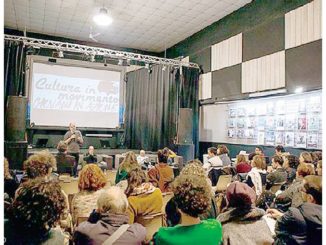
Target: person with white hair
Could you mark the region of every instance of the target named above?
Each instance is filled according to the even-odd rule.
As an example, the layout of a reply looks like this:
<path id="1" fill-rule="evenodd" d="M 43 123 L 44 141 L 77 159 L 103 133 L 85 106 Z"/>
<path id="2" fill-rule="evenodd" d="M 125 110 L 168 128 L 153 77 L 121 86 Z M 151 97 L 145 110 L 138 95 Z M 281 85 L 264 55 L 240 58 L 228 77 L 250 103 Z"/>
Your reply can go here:
<path id="1" fill-rule="evenodd" d="M 149 161 L 148 157 L 147 157 L 145 152 L 144 150 L 140 150 L 140 154 L 141 155 L 137 156 L 137 160 L 138 164 L 143 165 L 146 163 L 150 162 Z"/>
<path id="2" fill-rule="evenodd" d="M 145 240 L 146 232 L 146 228 L 139 224 L 136 223 L 128 225 L 129 217 L 127 213 L 128 205 L 128 200 L 125 194 L 119 187 L 113 186 L 106 190 L 103 190 L 99 196 L 97 202 L 97 208 L 96 212 L 99 220 L 95 221 L 90 216 L 89 220 L 82 223 L 76 228 L 74 235 L 74 241 L 76 245 L 89 244 L 99 245 L 104 243 L 107 244 L 113 244 L 117 245 L 121 244 L 140 245 Z"/>

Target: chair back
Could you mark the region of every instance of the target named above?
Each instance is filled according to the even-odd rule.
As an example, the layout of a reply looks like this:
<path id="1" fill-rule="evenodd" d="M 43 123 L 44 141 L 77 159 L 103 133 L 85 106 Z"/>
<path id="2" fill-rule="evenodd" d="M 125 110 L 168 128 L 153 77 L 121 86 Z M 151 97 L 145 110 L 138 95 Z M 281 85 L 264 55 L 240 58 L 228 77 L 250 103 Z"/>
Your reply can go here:
<path id="1" fill-rule="evenodd" d="M 164 226 L 164 214 L 161 212 L 159 213 L 149 215 L 139 216 L 136 218 L 135 223 L 138 223 L 142 225 L 146 228 L 147 231 L 145 241 L 148 242 L 152 239 L 153 235 L 157 232 L 160 227 Z"/>
<path id="2" fill-rule="evenodd" d="M 220 175 L 218 181 L 216 185 L 216 192 L 222 192 L 226 191 L 227 186 L 232 182 L 232 175 Z"/>

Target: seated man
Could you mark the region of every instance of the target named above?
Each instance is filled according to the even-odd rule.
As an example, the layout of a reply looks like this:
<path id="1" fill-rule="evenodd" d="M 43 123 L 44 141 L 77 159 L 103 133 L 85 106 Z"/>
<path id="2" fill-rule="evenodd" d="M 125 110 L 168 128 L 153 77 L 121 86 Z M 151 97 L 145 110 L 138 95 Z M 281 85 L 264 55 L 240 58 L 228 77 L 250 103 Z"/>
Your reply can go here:
<path id="1" fill-rule="evenodd" d="M 75 157 L 72 156 L 67 154 L 67 145 L 64 141 L 60 141 L 57 146 L 58 152 L 59 153 L 55 156 L 57 164 L 57 171 L 59 174 L 62 173 L 67 173 L 72 174 L 72 172 L 76 159 L 75 161 Z"/>
<path id="2" fill-rule="evenodd" d="M 275 209 L 268 209 L 267 212 L 273 217 L 277 219 L 275 230 L 276 235 L 275 240 L 275 244 L 322 244 L 322 177 L 320 176 L 309 175 L 304 178 L 303 188 L 301 188 L 301 192 L 304 203 L 297 208 L 291 207 L 287 212 L 283 213 Z"/>
<path id="3" fill-rule="evenodd" d="M 273 172 L 269 173 L 266 178 L 266 190 L 269 190 L 274 184 L 285 183 L 287 180 L 287 173 L 285 169 L 283 167 L 283 159 L 281 156 L 275 155 L 272 159 L 272 164 Z"/>
<path id="4" fill-rule="evenodd" d="M 97 157 L 95 153 L 94 155 L 94 148 L 93 146 L 89 146 L 88 150 L 88 154 L 87 152 L 85 158 L 84 156 L 84 161 L 88 164 L 93 163 L 97 163 Z"/>
<path id="5" fill-rule="evenodd" d="M 138 164 L 143 165 L 149 162 L 149 160 L 147 156 L 146 157 L 145 152 L 144 150 L 140 150 L 140 154 L 141 155 L 137 156 L 137 160 Z"/>

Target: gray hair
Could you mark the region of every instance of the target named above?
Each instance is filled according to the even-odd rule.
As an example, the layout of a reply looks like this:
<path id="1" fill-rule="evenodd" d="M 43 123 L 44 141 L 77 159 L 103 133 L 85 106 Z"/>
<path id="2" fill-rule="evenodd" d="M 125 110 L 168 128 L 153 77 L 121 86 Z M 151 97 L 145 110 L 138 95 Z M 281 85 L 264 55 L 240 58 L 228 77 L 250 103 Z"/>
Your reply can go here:
<path id="1" fill-rule="evenodd" d="M 112 187 L 102 191 L 97 201 L 97 207 L 100 213 L 109 213 L 114 214 L 125 213 L 128 207 L 128 200 L 125 194 L 120 188 L 116 186 L 112 186 Z"/>

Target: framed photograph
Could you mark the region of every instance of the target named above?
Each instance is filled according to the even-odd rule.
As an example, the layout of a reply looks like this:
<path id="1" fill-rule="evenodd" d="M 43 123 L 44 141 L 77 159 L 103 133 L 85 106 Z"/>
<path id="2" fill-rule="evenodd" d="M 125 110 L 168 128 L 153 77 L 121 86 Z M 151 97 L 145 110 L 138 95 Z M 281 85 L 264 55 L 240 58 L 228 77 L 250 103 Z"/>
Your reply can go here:
<path id="1" fill-rule="evenodd" d="M 320 118 L 318 114 L 312 114 L 310 115 L 309 115 L 307 119 L 308 129 L 310 131 L 318 131 L 319 129 Z"/>
<path id="2" fill-rule="evenodd" d="M 297 125 L 297 129 L 300 130 L 307 130 L 307 124 L 306 115 L 300 115 L 299 117 L 298 115 Z"/>
<path id="3" fill-rule="evenodd" d="M 283 100 L 278 100 L 275 105 L 276 109 L 275 113 L 280 115 L 285 114 L 285 110 L 286 106 L 285 105 L 285 101 Z"/>
<path id="4" fill-rule="evenodd" d="M 229 111 L 229 117 L 236 117 L 237 113 L 237 112 L 236 108 L 230 108 Z"/>
<path id="5" fill-rule="evenodd" d="M 276 132 L 275 137 L 275 145 L 284 145 L 285 141 L 284 132 Z"/>
<path id="6" fill-rule="evenodd" d="M 273 131 L 266 131 L 266 145 L 274 145 L 275 141 L 275 132 Z"/>
<path id="7" fill-rule="evenodd" d="M 236 119 L 234 118 L 229 118 L 228 122 L 228 126 L 229 128 L 233 128 L 236 127 Z"/>
<path id="8" fill-rule="evenodd" d="M 245 119 L 243 118 L 238 118 L 237 123 L 237 127 L 240 128 L 244 128 L 245 126 Z"/>
<path id="9" fill-rule="evenodd" d="M 237 111 L 237 113 L 238 117 L 242 117 L 246 116 L 246 108 L 242 107 L 239 107 Z"/>
<path id="10" fill-rule="evenodd" d="M 252 129 L 249 129 L 245 130 L 245 137 L 249 139 L 253 139 L 255 137 L 254 130 Z"/>
<path id="11" fill-rule="evenodd" d="M 320 96 L 313 96 L 309 98 L 307 103 L 308 105 L 309 111 L 314 112 L 320 112 L 321 110 L 321 100 Z"/>
<path id="12" fill-rule="evenodd" d="M 295 146 L 301 148 L 305 148 L 307 147 L 306 134 L 305 132 L 298 132 L 296 133 L 295 142 Z"/>
<path id="13" fill-rule="evenodd" d="M 284 130 L 285 126 L 284 128 L 285 124 L 285 117 L 283 116 L 277 116 L 275 122 L 276 120 L 276 130 Z"/>
<path id="14" fill-rule="evenodd" d="M 258 134 L 257 140 L 257 144 L 262 145 L 266 144 L 265 143 L 265 132 L 263 131 L 259 131 Z"/>
<path id="15" fill-rule="evenodd" d="M 266 118 L 264 117 L 258 117 L 257 122 L 257 126 L 258 130 L 264 130 L 266 125 Z"/>
<path id="16" fill-rule="evenodd" d="M 245 138 L 245 130 L 243 129 L 239 129 L 237 132 L 237 137 L 240 138 Z"/>
<path id="17" fill-rule="evenodd" d="M 285 129 L 288 130 L 292 130 L 296 129 L 296 115 L 294 114 L 288 114 L 290 115 L 286 115 L 285 118 Z"/>
<path id="18" fill-rule="evenodd" d="M 318 148 L 318 134 L 316 133 L 308 133 L 307 136 L 307 148 L 314 148 L 314 149 Z"/>
<path id="19" fill-rule="evenodd" d="M 294 133 L 292 132 L 286 132 L 285 135 L 285 146 L 295 147 L 294 146 Z"/>
<path id="20" fill-rule="evenodd" d="M 228 132 L 228 137 L 231 138 L 235 138 L 236 134 L 234 133 L 236 133 L 234 129 L 229 129 Z"/>
<path id="21" fill-rule="evenodd" d="M 254 128 L 256 124 L 256 118 L 254 117 L 248 117 L 246 120 L 247 127 L 250 128 Z"/>
<path id="22" fill-rule="evenodd" d="M 266 119 L 266 128 L 272 130 L 276 129 L 275 128 L 275 123 L 274 116 L 267 116 Z"/>

